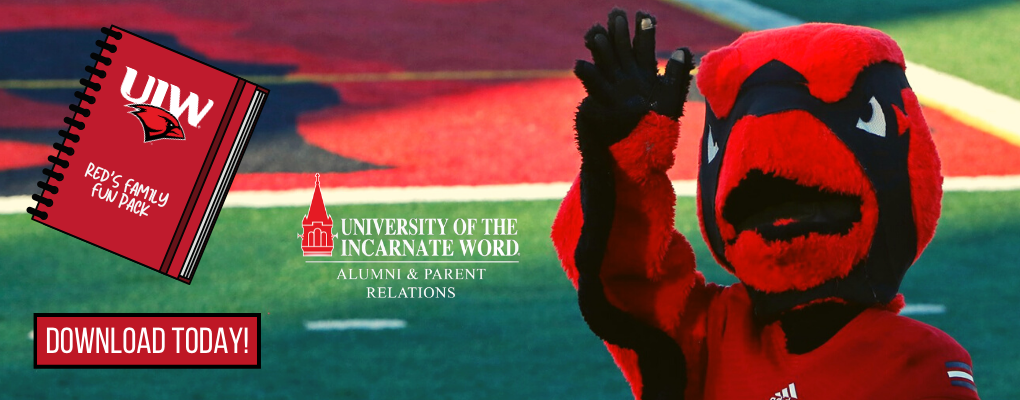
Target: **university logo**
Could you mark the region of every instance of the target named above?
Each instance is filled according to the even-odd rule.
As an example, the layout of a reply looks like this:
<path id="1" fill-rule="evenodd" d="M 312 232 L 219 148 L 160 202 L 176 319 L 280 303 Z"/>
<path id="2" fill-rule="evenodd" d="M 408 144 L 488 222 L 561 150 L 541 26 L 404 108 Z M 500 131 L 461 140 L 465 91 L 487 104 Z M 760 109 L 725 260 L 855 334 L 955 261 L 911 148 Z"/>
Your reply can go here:
<path id="1" fill-rule="evenodd" d="M 319 178 L 320 174 L 316 173 L 315 188 L 308 212 L 302 220 L 303 233 L 297 235 L 302 242 L 302 248 L 304 257 L 315 256 L 332 256 L 334 244 L 333 239 L 339 236 L 332 232 L 333 220 L 326 210 L 321 194 Z"/>
<path id="2" fill-rule="evenodd" d="M 130 113 L 136 116 L 142 124 L 144 131 L 144 142 L 148 142 L 161 139 L 172 139 L 181 140 L 185 139 L 184 131 L 179 119 L 187 110 L 187 122 L 190 126 L 198 128 L 201 121 L 213 106 L 214 102 L 208 99 L 203 109 L 199 110 L 200 101 L 198 95 L 190 91 L 188 96 L 182 103 L 180 87 L 149 75 L 141 95 L 136 97 L 132 96 L 132 91 L 137 75 L 137 71 L 130 67 L 126 67 L 126 73 L 121 86 L 121 93 L 124 99 L 130 102 L 127 106 L 135 108 Z M 166 109 L 162 106 L 169 90 L 170 98 Z"/>

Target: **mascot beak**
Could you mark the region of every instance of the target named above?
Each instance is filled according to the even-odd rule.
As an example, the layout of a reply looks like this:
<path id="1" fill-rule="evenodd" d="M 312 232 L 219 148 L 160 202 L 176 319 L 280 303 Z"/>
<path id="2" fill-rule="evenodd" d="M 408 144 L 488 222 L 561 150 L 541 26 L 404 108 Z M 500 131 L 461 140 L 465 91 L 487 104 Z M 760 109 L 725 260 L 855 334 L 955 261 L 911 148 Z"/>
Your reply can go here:
<path id="1" fill-rule="evenodd" d="M 854 154 L 824 123 L 806 111 L 791 110 L 762 116 L 747 116 L 735 124 L 730 132 L 726 157 L 721 168 L 715 214 L 724 245 L 726 258 L 731 262 L 739 278 L 753 287 L 768 291 L 803 290 L 830 279 L 846 276 L 853 267 L 867 255 L 877 221 L 877 204 L 874 189 Z"/>

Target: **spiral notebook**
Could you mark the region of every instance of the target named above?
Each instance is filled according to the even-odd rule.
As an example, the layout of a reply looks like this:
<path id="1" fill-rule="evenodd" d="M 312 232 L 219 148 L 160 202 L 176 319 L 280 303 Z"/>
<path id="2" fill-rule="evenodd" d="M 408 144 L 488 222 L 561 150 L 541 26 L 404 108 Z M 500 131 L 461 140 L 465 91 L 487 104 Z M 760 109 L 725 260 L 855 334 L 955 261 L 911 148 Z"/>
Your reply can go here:
<path id="1" fill-rule="evenodd" d="M 269 90 L 115 26 L 101 29 L 107 40 L 95 42 L 100 51 L 90 54 L 96 65 L 85 67 L 92 77 L 80 80 L 84 89 L 73 94 L 80 102 L 69 107 L 76 114 L 63 120 L 70 127 L 59 132 L 64 141 L 53 144 L 58 153 L 47 158 L 54 166 L 43 170 L 45 181 L 38 182 L 42 192 L 33 196 L 37 207 L 27 209 L 33 220 L 190 284 L 269 91 Z"/>

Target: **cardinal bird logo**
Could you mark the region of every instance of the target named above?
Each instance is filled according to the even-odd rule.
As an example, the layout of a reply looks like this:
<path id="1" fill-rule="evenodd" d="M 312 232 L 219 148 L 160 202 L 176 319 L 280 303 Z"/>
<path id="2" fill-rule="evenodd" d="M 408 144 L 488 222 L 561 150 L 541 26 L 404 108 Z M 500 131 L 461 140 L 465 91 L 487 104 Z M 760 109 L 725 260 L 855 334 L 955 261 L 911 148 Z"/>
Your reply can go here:
<path id="1" fill-rule="evenodd" d="M 139 119 L 144 130 L 144 142 L 149 142 L 162 139 L 184 140 L 185 136 L 180 123 L 176 117 L 166 110 L 160 107 L 147 104 L 128 104 L 136 110 L 128 112 Z"/>

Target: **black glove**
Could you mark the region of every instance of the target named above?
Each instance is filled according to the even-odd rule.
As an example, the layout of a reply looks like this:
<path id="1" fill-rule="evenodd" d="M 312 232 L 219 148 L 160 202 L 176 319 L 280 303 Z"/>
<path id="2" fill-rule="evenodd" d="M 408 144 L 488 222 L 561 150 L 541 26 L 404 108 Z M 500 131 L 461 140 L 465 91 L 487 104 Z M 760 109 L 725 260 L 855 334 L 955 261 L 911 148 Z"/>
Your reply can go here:
<path id="1" fill-rule="evenodd" d="M 615 212 L 616 197 L 613 167 L 614 161 L 608 147 L 628 136 L 650 110 L 675 119 L 681 115 L 691 79 L 689 72 L 693 67 L 690 51 L 683 47 L 672 54 L 664 76 L 657 75 L 654 42 L 655 18 L 638 11 L 636 18 L 637 31 L 632 49 L 624 11 L 615 8 L 609 15 L 609 31 L 596 24 L 585 36 L 586 46 L 591 50 L 594 62 L 578 61 L 574 70 L 589 94 L 579 106 L 575 121 L 582 161 L 580 176 L 580 191 L 583 222 L 575 253 L 575 265 L 578 271 L 578 302 L 583 317 L 593 333 L 609 343 L 632 350 L 636 353 L 642 384 L 642 399 L 682 399 L 686 385 L 686 365 L 682 349 L 669 335 L 621 310 L 608 301 L 601 277 L 601 266 L 606 253 Z"/>
<path id="2" fill-rule="evenodd" d="M 667 63 L 664 75 L 658 75 L 655 47 L 656 18 L 643 12 L 636 13 L 635 20 L 636 30 L 632 45 L 625 11 L 615 8 L 608 16 L 608 30 L 597 24 L 585 34 L 585 45 L 591 52 L 594 64 L 583 60 L 576 61 L 574 73 L 580 79 L 588 94 L 579 107 L 575 120 L 579 147 L 583 155 L 590 146 L 607 147 L 627 137 L 645 115 L 650 111 L 676 119 L 682 115 L 691 80 L 690 72 L 693 68 L 693 56 L 687 48 L 678 48 Z"/>

